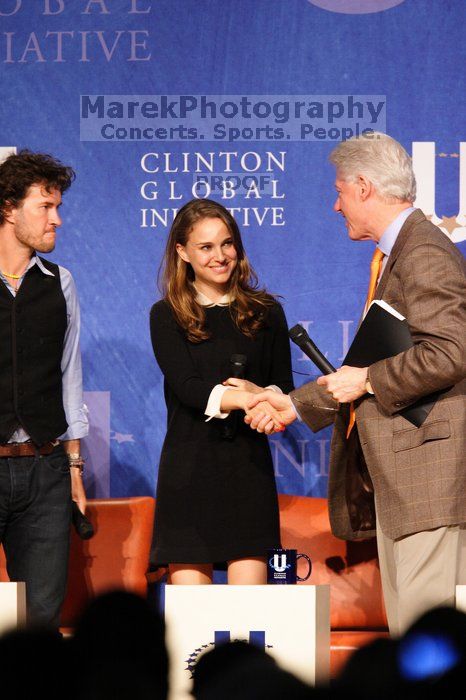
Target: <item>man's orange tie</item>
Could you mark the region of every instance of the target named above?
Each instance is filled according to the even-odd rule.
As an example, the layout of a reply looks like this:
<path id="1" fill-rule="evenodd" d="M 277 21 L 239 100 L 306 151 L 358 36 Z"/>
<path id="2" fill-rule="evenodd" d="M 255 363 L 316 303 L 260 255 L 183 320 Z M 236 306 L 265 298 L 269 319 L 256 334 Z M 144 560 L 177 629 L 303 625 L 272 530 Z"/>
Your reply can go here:
<path id="1" fill-rule="evenodd" d="M 378 280 L 379 279 L 384 253 L 378 248 L 376 248 L 373 255 L 370 267 L 370 278 L 368 291 L 364 311 L 364 316 L 367 312 L 370 305 L 374 298 Z M 355 422 L 355 416 L 354 403 L 351 401 L 350 408 L 350 417 L 346 436 L 348 439 Z"/>

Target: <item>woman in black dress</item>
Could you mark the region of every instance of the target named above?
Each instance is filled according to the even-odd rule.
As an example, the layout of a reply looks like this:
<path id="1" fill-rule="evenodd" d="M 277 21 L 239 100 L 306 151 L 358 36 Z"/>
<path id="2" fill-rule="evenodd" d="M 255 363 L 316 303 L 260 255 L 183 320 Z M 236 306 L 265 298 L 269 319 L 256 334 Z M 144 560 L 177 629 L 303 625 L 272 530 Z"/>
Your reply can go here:
<path id="1" fill-rule="evenodd" d="M 257 287 L 255 275 L 245 255 L 238 227 L 232 215 L 221 205 L 209 200 L 192 200 L 178 212 L 171 229 L 162 266 L 163 299 L 152 306 L 150 319 L 152 343 L 157 361 L 164 375 L 164 386 L 168 417 L 166 435 L 160 460 L 154 533 L 153 564 L 169 564 L 169 581 L 174 584 L 211 584 L 213 563 L 228 562 L 228 583 L 253 584 L 266 582 L 266 549 L 280 546 L 278 503 L 271 455 L 266 435 L 252 430 L 242 421 L 249 399 L 265 385 L 285 393 L 292 389 L 290 353 L 286 321 L 282 308 L 271 295 Z M 232 355 L 240 355 L 245 369 L 241 379 L 232 377 Z M 272 430 L 272 418 L 266 429 Z"/>

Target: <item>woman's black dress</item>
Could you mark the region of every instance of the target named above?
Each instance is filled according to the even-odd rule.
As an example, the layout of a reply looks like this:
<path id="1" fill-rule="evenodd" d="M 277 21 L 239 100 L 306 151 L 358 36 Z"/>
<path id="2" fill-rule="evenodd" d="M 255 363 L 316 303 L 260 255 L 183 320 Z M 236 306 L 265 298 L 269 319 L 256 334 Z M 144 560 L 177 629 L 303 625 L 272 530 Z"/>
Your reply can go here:
<path id="1" fill-rule="evenodd" d="M 167 407 L 167 434 L 163 445 L 159 469 L 152 564 L 181 563 L 212 563 L 247 557 L 266 556 L 266 549 L 280 546 L 278 503 L 271 454 L 266 436 L 251 429 L 243 422 L 243 411 L 234 411 L 230 416 L 236 416 L 236 433 L 233 439 L 224 439 L 225 420 L 214 418 L 206 422 L 205 410 L 212 388 L 232 375 L 230 360 L 232 354 L 243 354 L 247 357 L 246 378 L 259 386 L 278 385 L 286 394 L 292 389 L 291 362 L 286 320 L 281 306 L 277 303 L 268 310 L 266 325 L 252 340 L 239 331 L 232 320 L 228 306 L 205 307 L 207 327 L 212 334 L 211 339 L 196 344 L 187 340 L 184 332 L 176 322 L 168 304 L 162 300 L 152 307 L 150 318 L 152 342 L 156 358 L 165 378 L 164 388 Z"/>

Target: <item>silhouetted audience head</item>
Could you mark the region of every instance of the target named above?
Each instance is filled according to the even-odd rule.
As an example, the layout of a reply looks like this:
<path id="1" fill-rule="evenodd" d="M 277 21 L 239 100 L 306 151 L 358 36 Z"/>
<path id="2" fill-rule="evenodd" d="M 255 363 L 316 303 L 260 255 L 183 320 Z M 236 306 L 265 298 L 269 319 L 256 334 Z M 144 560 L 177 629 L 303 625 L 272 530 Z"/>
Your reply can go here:
<path id="1" fill-rule="evenodd" d="M 466 675 L 466 614 L 450 607 L 442 607 L 433 609 L 422 615 L 399 640 L 379 639 L 357 650 L 349 659 L 333 686 L 339 697 L 357 697 L 361 700 L 376 698 L 382 700 L 396 697 L 399 700 L 430 700 L 434 698 L 445 698 L 456 697 L 457 688 L 463 686 Z"/>
<path id="2" fill-rule="evenodd" d="M 466 676 L 466 614 L 452 607 L 441 607 L 430 610 L 420 617 L 407 631 L 399 641 L 398 656 L 398 667 L 404 686 L 404 698 L 416 698 L 455 697 L 459 687 L 464 687 L 464 680 Z"/>
<path id="3" fill-rule="evenodd" d="M 237 641 L 220 645 L 201 656 L 194 669 L 193 689 L 192 694 L 196 700 L 231 700 L 241 698 L 241 700 L 303 700 L 314 697 L 312 688 L 303 683 L 294 676 L 278 666 L 272 657 L 260 648 L 245 642 Z"/>
<path id="4" fill-rule="evenodd" d="M 380 638 L 360 648 L 352 654 L 336 680 L 334 686 L 336 690 L 343 688 L 347 691 L 357 693 L 361 700 L 376 698 L 392 698 L 394 690 L 399 687 L 400 679 L 397 664 L 397 642 L 387 638 Z"/>
<path id="5" fill-rule="evenodd" d="M 165 642 L 165 629 L 163 619 L 143 598 L 125 591 L 113 591 L 100 596 L 92 601 L 77 624 L 73 640 L 74 653 L 79 671 L 78 698 L 117 700 L 121 698 L 165 700 L 168 689 L 168 658 Z"/>
<path id="6" fill-rule="evenodd" d="M 0 669 L 2 696 L 6 698 L 14 698 L 18 700 L 40 697 L 44 697 L 50 700 L 61 700 L 69 694 L 69 683 L 72 676 L 72 660 L 68 652 L 66 641 L 55 631 L 38 627 L 30 627 L 25 629 L 14 630 L 6 633 L 0 638 Z"/>

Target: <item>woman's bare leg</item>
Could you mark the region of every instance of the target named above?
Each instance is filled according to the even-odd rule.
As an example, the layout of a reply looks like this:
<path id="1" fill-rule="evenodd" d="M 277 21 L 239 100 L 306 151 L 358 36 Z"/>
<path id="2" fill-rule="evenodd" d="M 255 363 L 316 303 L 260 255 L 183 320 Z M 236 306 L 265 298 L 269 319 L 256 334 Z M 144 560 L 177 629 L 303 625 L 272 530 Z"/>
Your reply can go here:
<path id="1" fill-rule="evenodd" d="M 177 564 L 169 564 L 169 570 L 168 583 L 176 585 L 191 585 L 210 584 L 212 583 L 213 569 L 212 564 Z"/>
<path id="2" fill-rule="evenodd" d="M 228 563 L 228 584 L 235 585 L 255 585 L 267 583 L 267 571 L 265 558 L 255 557 L 257 558 L 249 558 L 233 560 Z"/>

